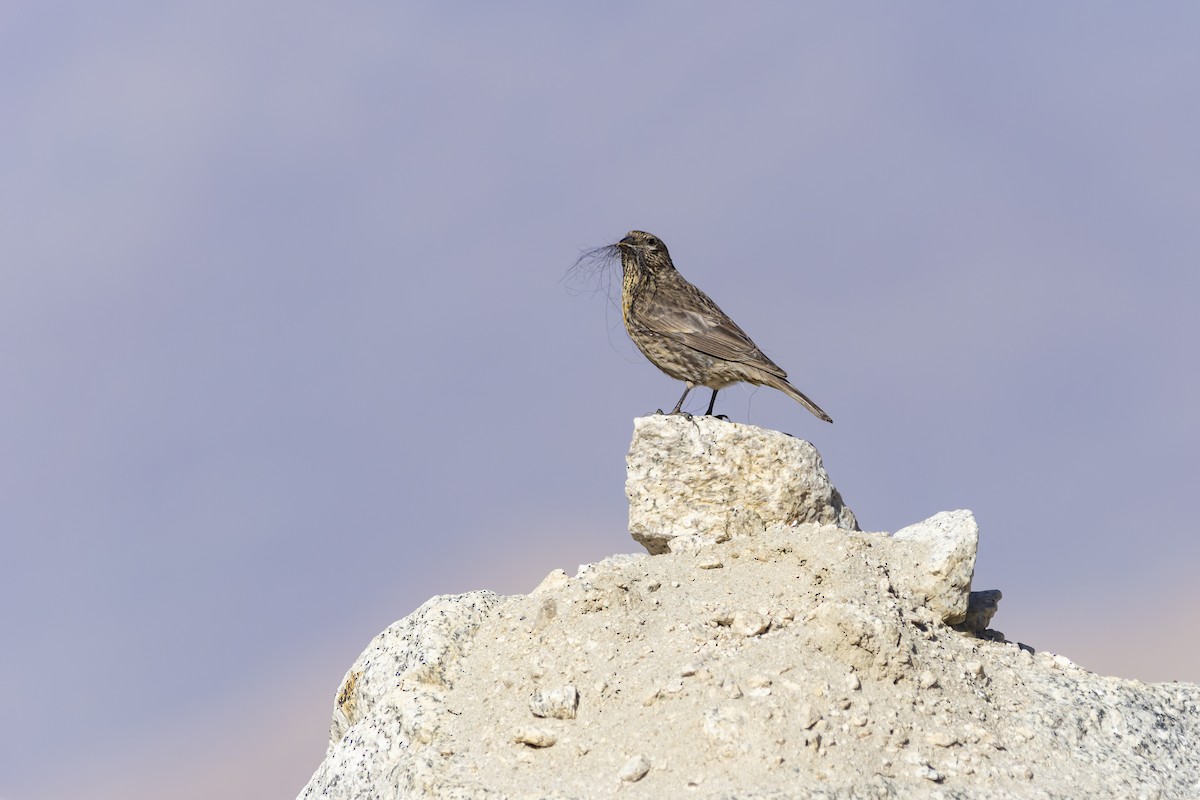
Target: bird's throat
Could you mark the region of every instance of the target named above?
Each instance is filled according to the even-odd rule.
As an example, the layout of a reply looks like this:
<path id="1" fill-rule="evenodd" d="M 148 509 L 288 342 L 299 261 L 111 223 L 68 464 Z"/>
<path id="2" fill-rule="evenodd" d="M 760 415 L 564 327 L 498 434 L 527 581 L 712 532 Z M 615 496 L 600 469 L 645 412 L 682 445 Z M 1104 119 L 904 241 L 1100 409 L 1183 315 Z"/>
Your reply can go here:
<path id="1" fill-rule="evenodd" d="M 623 267 L 622 312 L 627 329 L 631 323 L 631 313 L 634 306 L 640 298 L 653 291 L 656 283 L 651 273 L 644 269 L 640 269 L 637 265 Z"/>

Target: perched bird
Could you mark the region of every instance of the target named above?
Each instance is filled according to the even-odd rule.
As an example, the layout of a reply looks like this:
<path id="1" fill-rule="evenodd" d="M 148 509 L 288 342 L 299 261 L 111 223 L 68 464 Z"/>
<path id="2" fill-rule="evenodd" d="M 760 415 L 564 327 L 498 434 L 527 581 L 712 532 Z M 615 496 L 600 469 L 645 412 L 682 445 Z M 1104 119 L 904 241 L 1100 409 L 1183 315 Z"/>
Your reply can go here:
<path id="1" fill-rule="evenodd" d="M 664 373 L 685 383 L 686 389 L 671 413 L 678 414 L 688 393 L 699 385 L 714 390 L 706 414 L 711 416 L 718 391 L 737 382 L 768 386 L 784 392 L 822 420 L 832 422 L 831 418 L 812 401 L 788 382 L 786 372 L 770 360 L 739 327 L 705 294 L 686 280 L 674 267 L 665 244 L 651 233 L 633 230 L 616 245 L 620 253 L 623 271 L 622 304 L 623 320 L 629 336 L 642 353 Z"/>

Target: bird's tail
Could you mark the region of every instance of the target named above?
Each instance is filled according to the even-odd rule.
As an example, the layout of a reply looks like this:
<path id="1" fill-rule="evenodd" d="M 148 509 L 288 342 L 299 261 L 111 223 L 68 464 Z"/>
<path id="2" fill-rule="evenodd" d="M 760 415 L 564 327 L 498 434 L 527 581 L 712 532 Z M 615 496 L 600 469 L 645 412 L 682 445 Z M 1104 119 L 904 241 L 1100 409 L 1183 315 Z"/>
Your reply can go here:
<path id="1" fill-rule="evenodd" d="M 810 399 L 784 379 L 773 376 L 767 376 L 772 379 L 766 384 L 772 387 L 780 390 L 802 405 L 818 418 L 826 422 L 833 423 L 832 418 Z"/>

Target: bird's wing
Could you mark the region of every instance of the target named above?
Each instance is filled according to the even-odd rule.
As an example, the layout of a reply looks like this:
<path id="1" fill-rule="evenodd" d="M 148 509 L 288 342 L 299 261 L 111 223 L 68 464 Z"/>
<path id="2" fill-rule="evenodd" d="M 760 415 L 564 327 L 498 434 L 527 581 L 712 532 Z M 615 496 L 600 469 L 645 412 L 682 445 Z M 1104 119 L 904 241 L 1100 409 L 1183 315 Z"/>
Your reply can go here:
<path id="1" fill-rule="evenodd" d="M 717 358 L 749 365 L 786 379 L 786 372 L 765 356 L 744 331 L 705 294 L 689 283 L 667 291 L 659 290 L 648 292 L 637 300 L 644 305 L 638 320 L 652 331 L 689 347 Z"/>

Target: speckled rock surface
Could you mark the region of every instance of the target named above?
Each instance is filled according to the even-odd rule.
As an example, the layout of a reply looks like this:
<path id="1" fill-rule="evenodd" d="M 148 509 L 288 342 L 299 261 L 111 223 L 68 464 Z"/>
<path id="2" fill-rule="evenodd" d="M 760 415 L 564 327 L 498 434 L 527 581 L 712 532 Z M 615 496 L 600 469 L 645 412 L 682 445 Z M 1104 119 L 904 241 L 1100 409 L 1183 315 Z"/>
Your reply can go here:
<path id="1" fill-rule="evenodd" d="M 919 551 L 918 561 L 908 585 L 924 595 L 926 603 L 948 623 L 955 624 L 963 622 L 966 617 L 978 543 L 979 529 L 971 512 L 966 510 L 939 513 L 927 520 L 904 528 L 892 535 L 895 540 L 906 542 Z"/>
<path id="2" fill-rule="evenodd" d="M 856 519 L 831 481 L 813 444 L 776 431 L 705 417 L 654 415 L 637 418 L 627 461 L 626 493 L 630 504 L 629 524 L 630 534 L 652 554 L 689 548 L 763 530 L 777 524 L 819 523 L 858 530 Z"/>
<path id="3" fill-rule="evenodd" d="M 447 713 L 444 692 L 450 685 L 449 673 L 458 669 L 479 625 L 501 600 L 491 592 L 476 592 L 462 595 L 435 597 L 376 637 L 348 671 L 337 694 L 327 755 L 300 797 L 349 798 L 387 797 L 396 798 L 439 796 L 443 783 L 434 744 Z"/>
<path id="4" fill-rule="evenodd" d="M 377 638 L 350 671 L 340 693 L 329 755 L 301 798 L 591 798 L 620 790 L 627 797 L 1195 798 L 1200 795 L 1200 687 L 1188 684 L 1148 684 L 1091 674 L 1065 658 L 964 635 L 948 627 L 914 594 L 896 585 L 887 557 L 898 544 L 886 536 L 802 524 L 670 556 L 619 558 L 591 565 L 574 578 L 555 576 L 535 594 L 499 598 L 483 593 L 436 599 Z"/>
<path id="5" fill-rule="evenodd" d="M 352 666 L 337 693 L 329 751 L 300 798 L 396 800 L 411 798 L 580 799 L 619 794 L 627 798 L 1122 798 L 1200 798 L 1200 687 L 1190 684 L 1152 684 L 1095 675 L 1061 655 L 1029 652 L 987 627 L 1001 597 L 998 591 L 977 592 L 968 619 L 951 628 L 966 608 L 979 531 L 969 511 L 946 512 L 912 526 L 901 536 L 847 530 L 845 525 L 802 523 L 746 508 L 734 516 L 703 512 L 723 526 L 715 537 L 700 527 L 659 555 L 620 555 L 581 567 L 573 577 L 557 569 L 528 595 L 501 597 L 485 592 L 434 598 L 377 637 Z M 763 444 L 736 440 L 779 433 L 682 417 L 651 426 L 660 433 L 698 422 L 717 438 L 692 444 L 709 453 L 764 452 Z M 630 497 L 666 509 L 678 485 L 647 472 Z"/>

